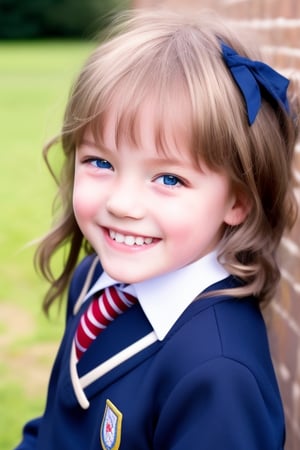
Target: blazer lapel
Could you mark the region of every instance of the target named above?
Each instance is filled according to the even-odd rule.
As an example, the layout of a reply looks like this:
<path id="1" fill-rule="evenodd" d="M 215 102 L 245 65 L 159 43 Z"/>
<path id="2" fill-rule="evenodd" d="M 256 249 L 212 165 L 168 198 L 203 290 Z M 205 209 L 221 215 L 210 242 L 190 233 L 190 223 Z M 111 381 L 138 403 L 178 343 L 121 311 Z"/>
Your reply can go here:
<path id="1" fill-rule="evenodd" d="M 72 347 L 70 362 L 70 376 L 75 396 L 81 407 L 85 409 L 89 407 L 89 399 L 110 384 L 116 379 L 140 363 L 158 350 L 161 345 L 139 305 L 136 305 L 114 320 L 96 339 L 82 356 L 79 362 L 76 364 L 75 349 L 73 344 Z"/>

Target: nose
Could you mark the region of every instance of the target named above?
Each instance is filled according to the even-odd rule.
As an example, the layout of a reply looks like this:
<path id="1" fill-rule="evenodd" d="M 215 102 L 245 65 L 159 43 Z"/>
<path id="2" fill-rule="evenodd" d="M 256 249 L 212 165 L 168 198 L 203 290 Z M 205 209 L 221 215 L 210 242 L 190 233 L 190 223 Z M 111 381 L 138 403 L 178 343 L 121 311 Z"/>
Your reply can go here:
<path id="1" fill-rule="evenodd" d="M 111 214 L 117 217 L 123 218 L 128 217 L 126 218 L 140 219 L 144 217 L 145 209 L 145 199 L 140 185 L 133 180 L 128 179 L 126 180 L 120 180 L 112 187 L 111 191 L 108 195 L 106 205 L 107 211 Z"/>

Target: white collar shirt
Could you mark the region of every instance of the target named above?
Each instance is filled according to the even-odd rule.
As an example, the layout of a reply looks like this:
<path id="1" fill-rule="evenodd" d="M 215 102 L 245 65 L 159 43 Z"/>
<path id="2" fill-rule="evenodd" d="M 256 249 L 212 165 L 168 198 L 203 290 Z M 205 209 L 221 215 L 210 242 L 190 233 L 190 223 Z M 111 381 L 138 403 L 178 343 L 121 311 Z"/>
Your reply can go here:
<path id="1" fill-rule="evenodd" d="M 143 311 L 151 325 L 159 340 L 163 340 L 172 327 L 186 309 L 202 291 L 211 285 L 228 277 L 228 273 L 218 260 L 216 250 L 193 263 L 192 263 L 177 270 L 140 282 L 124 286 L 123 290 L 137 297 Z M 97 292 L 107 287 L 120 282 L 113 279 L 105 272 L 103 272 L 87 294 L 85 300 L 89 298 Z"/>

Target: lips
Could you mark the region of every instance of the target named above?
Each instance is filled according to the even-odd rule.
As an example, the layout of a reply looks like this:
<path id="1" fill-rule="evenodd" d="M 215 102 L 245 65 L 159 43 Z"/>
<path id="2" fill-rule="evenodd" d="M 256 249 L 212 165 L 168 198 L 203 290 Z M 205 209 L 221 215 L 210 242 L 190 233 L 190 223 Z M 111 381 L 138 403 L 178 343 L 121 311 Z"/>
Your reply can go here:
<path id="1" fill-rule="evenodd" d="M 148 245 L 152 243 L 153 242 L 153 238 L 149 237 L 138 236 L 130 235 L 125 235 L 121 233 L 117 232 L 113 230 L 109 230 L 109 234 L 110 238 L 116 241 L 116 242 L 124 244 L 130 246 L 135 246 L 133 245 L 139 246 Z"/>

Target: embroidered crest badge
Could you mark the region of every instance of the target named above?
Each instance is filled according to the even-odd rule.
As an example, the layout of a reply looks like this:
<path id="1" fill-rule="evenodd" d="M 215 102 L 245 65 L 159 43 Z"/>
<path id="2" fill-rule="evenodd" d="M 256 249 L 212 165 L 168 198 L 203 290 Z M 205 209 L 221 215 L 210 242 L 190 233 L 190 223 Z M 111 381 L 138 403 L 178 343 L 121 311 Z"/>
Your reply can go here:
<path id="1" fill-rule="evenodd" d="M 104 414 L 101 425 L 100 433 L 100 437 L 101 443 L 103 450 L 118 450 L 120 445 L 121 439 L 122 414 L 111 401 L 107 399 L 106 402 L 106 406 Z"/>

